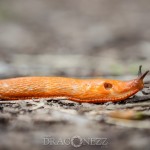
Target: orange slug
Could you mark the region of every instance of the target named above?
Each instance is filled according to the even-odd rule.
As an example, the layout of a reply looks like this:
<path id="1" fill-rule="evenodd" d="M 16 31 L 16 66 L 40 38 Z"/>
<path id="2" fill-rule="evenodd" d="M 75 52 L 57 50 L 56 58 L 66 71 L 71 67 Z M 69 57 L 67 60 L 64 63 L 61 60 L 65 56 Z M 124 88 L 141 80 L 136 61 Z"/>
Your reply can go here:
<path id="1" fill-rule="evenodd" d="M 73 101 L 80 102 L 96 103 L 107 102 L 111 101 L 114 102 L 125 100 L 139 91 L 143 89 L 144 85 L 143 80 L 149 71 L 146 71 L 144 74 L 140 73 L 140 75 L 135 79 L 128 81 L 124 81 L 108 79 L 97 78 L 95 79 L 77 79 L 73 78 L 55 77 L 25 77 L 15 78 L 0 80 L 0 99 L 3 100 L 17 100 L 30 99 L 51 98 L 66 98 Z"/>

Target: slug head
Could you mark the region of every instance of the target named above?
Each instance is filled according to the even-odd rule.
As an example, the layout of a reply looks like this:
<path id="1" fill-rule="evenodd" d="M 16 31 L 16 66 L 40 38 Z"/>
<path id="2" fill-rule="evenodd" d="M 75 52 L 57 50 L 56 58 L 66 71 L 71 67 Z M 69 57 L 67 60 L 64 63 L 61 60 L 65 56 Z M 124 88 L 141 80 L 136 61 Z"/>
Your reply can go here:
<path id="1" fill-rule="evenodd" d="M 104 83 L 104 87 L 108 92 L 109 90 L 111 94 L 109 95 L 110 97 L 114 95 L 118 95 L 118 96 L 126 98 L 129 97 L 133 95 L 139 91 L 143 89 L 144 85 L 143 80 L 148 73 L 150 71 L 146 71 L 146 72 L 142 74 L 141 70 L 141 66 L 139 66 L 139 68 L 138 77 L 135 79 L 128 81 L 121 81 L 115 80 L 114 82 L 114 80 L 110 82 L 111 81 Z"/>
<path id="2" fill-rule="evenodd" d="M 139 71 L 141 73 L 138 73 L 138 75 L 137 79 L 132 79 L 134 80 L 128 81 L 128 83 L 129 85 L 132 90 L 138 90 L 139 91 L 143 89 L 144 85 L 143 78 L 144 80 L 145 76 L 150 72 L 148 71 L 144 71 L 146 72 L 142 74 L 142 73 L 143 72 Z M 140 65 L 139 70 L 142 70 L 141 69 L 141 67 Z"/>

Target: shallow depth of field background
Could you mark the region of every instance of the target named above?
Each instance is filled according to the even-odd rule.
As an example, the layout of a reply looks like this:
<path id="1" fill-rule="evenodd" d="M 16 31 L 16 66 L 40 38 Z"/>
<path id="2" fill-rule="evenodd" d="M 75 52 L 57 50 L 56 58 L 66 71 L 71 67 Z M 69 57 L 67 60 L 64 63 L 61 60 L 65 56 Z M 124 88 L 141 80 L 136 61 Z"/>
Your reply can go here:
<path id="1" fill-rule="evenodd" d="M 150 0 L 0 0 L 0 79 L 21 76 L 55 76 L 78 77 L 84 78 L 89 77 L 107 77 L 125 79 L 132 79 L 137 73 L 139 65 L 143 65 L 143 70 L 150 69 Z M 98 108 L 105 112 L 105 108 L 113 108 L 118 107 L 114 104 L 110 104 L 110 107 L 106 105 L 82 104 L 61 101 L 55 102 L 51 101 L 46 105 L 39 108 L 35 106 L 32 111 L 28 108 L 33 104 L 24 103 L 9 105 L 0 105 L 0 134 L 0 148 L 11 149 L 54 149 L 55 146 L 44 147 L 38 140 L 47 135 L 51 137 L 51 134 L 62 136 L 81 135 L 93 137 L 106 137 L 110 139 L 109 144 L 109 148 L 118 150 L 123 149 L 149 149 L 150 132 L 142 128 L 149 123 L 144 120 L 140 127 L 134 121 L 134 127 L 123 127 L 107 124 L 103 122 L 103 117 L 94 118 L 94 121 L 87 118 Z M 137 105 L 135 109 L 149 112 L 149 104 L 143 107 Z M 74 147 L 64 147 L 56 147 L 67 150 L 74 149 Z M 101 148 L 94 146 L 90 148 L 97 149 Z M 136 129 L 137 125 L 140 129 Z M 76 112 L 79 114 L 74 115 Z"/>
<path id="2" fill-rule="evenodd" d="M 150 42 L 150 2 L 147 0 L 135 0 L 131 1 L 111 0 L 77 0 L 73 1 L 67 0 L 32 0 L 28 1 L 20 0 L 1 0 L 0 3 L 0 74 L 1 78 L 20 76 L 45 75 L 50 76 L 56 75 L 59 76 L 68 76 L 83 77 L 107 75 L 117 75 L 136 74 L 138 66 L 142 64 L 146 70 L 149 68 Z"/>

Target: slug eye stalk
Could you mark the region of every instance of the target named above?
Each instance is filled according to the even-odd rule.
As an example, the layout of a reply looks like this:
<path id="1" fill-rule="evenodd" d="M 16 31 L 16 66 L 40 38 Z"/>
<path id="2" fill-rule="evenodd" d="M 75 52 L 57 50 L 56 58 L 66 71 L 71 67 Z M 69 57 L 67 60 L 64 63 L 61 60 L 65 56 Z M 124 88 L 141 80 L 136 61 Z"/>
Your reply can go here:
<path id="1" fill-rule="evenodd" d="M 138 78 L 139 80 L 143 80 L 145 77 L 149 72 L 149 70 L 139 76 Z"/>
<path id="2" fill-rule="evenodd" d="M 138 74 L 138 78 L 139 80 L 143 80 L 145 77 L 149 72 L 149 70 L 148 70 L 144 73 L 142 75 L 142 65 L 140 65 L 139 68 Z M 149 83 L 145 82 L 144 83 L 144 88 L 148 88 L 148 90 L 146 91 L 142 90 L 141 93 L 142 91 L 143 95 L 147 95 L 150 94 L 150 88 L 149 90 L 150 86 L 150 85 L 148 86 Z"/>
<path id="3" fill-rule="evenodd" d="M 139 68 L 138 74 L 138 78 L 139 80 L 143 80 L 145 77 L 149 72 L 149 70 L 148 70 L 144 73 L 142 75 L 142 65 L 140 65 Z"/>
<path id="4" fill-rule="evenodd" d="M 139 68 L 138 73 L 138 77 L 141 76 L 142 72 L 142 65 L 140 65 Z"/>

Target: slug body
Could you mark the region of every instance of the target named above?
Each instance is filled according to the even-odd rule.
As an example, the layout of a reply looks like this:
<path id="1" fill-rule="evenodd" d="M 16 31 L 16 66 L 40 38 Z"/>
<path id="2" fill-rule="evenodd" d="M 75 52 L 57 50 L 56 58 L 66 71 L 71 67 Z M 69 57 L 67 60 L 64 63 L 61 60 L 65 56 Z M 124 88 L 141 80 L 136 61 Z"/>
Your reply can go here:
<path id="1" fill-rule="evenodd" d="M 129 97 L 133 95 L 142 89 L 143 89 L 144 84 L 143 83 L 143 78 L 147 75 L 148 71 L 136 79 L 128 81 L 124 81 L 108 79 L 76 79 L 72 78 L 54 77 L 28 77 L 16 78 L 0 80 L 0 99 L 3 100 L 35 99 L 44 98 L 54 98 L 61 97 L 66 98 L 73 101 L 80 102 L 98 103 L 111 101 L 114 102 L 124 100 Z"/>

